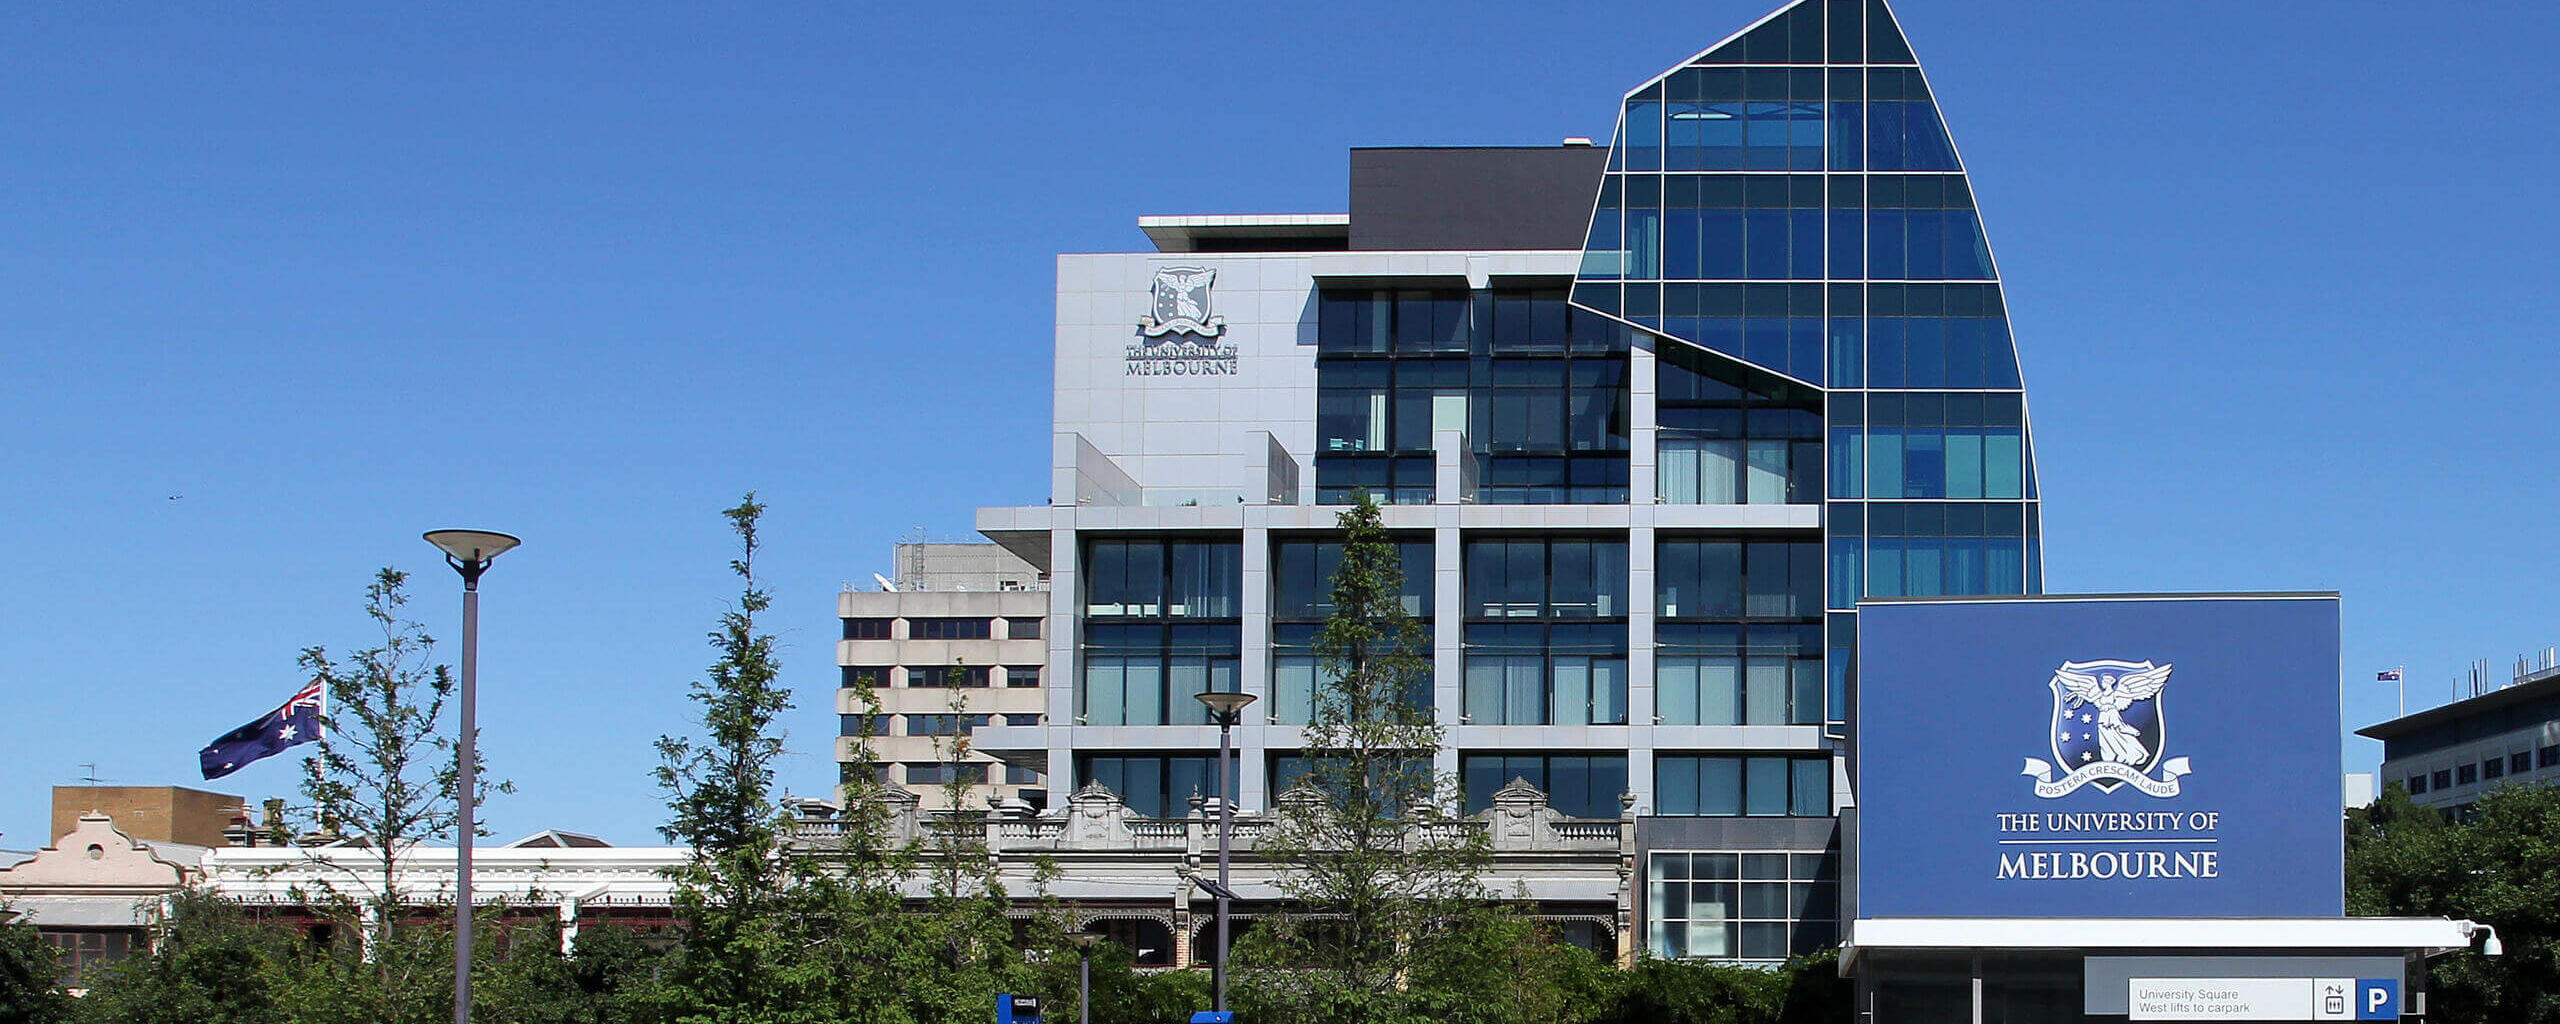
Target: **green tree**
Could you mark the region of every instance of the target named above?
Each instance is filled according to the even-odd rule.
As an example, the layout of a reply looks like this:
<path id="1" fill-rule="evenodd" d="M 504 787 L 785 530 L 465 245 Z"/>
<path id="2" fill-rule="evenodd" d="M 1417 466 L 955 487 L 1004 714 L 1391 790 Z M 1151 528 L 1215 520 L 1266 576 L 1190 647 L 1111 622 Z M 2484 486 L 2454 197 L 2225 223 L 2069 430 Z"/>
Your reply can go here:
<path id="1" fill-rule="evenodd" d="M 61 967 L 56 948 L 33 927 L 15 920 L 0 924 L 0 1024 L 50 1024 L 68 1019 L 70 999 L 57 988 Z"/>
<path id="2" fill-rule="evenodd" d="M 1142 972 L 1136 968 L 1133 950 L 1115 941 L 1096 943 L 1092 953 L 1091 997 L 1093 1014 L 1090 1024 L 1155 1024 L 1184 1021 L 1211 1002 L 1209 973 L 1201 970 Z M 1071 1024 L 1089 1024 L 1076 1018 L 1080 960 L 1071 948 L 1042 959 L 1032 967 L 1037 976 L 1032 988 L 1044 995 L 1043 1018 Z"/>
<path id="3" fill-rule="evenodd" d="M 1839 977 L 1836 955 L 1827 953 L 1793 960 L 1775 969 L 1708 961 L 1645 958 L 1619 976 L 1616 1004 L 1598 1019 L 1614 1024 L 1834 1024 L 1852 1019 L 1848 981 Z"/>
<path id="4" fill-rule="evenodd" d="M 2462 823 L 2448 822 L 2434 811 L 2417 806 L 2394 784 L 2370 807 L 2351 812 L 2347 821 L 2347 902 L 2351 915 L 2438 916 L 2476 920 L 2494 926 L 2506 950 L 2500 958 L 2465 950 L 2430 959 L 2429 1009 L 2435 1019 L 2460 1024 L 2496 1022 L 2560 1024 L 2560 928 L 2560 787 L 2506 784 L 2488 791 Z"/>
<path id="5" fill-rule="evenodd" d="M 1619 974 L 1589 951 L 1558 940 L 1547 927 L 1506 906 L 1488 905 L 1468 916 L 1433 956 L 1417 963 L 1409 987 L 1422 1017 L 1451 1024 L 1577 1024 L 1598 1019 L 1616 1000 Z"/>
<path id="6" fill-rule="evenodd" d="M 1315 639 L 1320 681 L 1303 736 L 1308 776 L 1277 801 L 1273 828 L 1256 841 L 1262 860 L 1288 866 L 1277 880 L 1292 908 L 1267 919 L 1237 946 L 1239 994 L 1263 1020 L 1399 1020 L 1412 1002 L 1403 991 L 1420 966 L 1440 957 L 1490 896 L 1482 881 L 1487 843 L 1482 831 L 1448 816 L 1458 799 L 1456 780 L 1433 772 L 1430 761 L 1442 738 L 1430 697 L 1430 646 L 1427 634 L 1402 601 L 1403 575 L 1376 502 L 1364 493 L 1336 518 L 1345 549 L 1331 583 L 1332 611 Z"/>
<path id="7" fill-rule="evenodd" d="M 573 942 L 574 956 L 560 953 L 560 928 L 556 923 L 539 926 L 520 926 L 508 932 L 487 959 L 486 981 L 475 987 L 475 1018 L 485 1024 L 636 1024 L 652 1020 L 660 1000 L 653 988 L 653 973 L 661 958 L 627 929 L 608 926 L 583 929 Z"/>
<path id="8" fill-rule="evenodd" d="M 672 906 L 685 931 L 673 969 L 680 1017 L 704 1021 L 776 1021 L 811 1019 L 813 973 L 793 926 L 778 809 L 773 799 L 774 765 L 785 749 L 774 722 L 793 702 L 780 681 L 776 639 L 758 626 L 757 617 L 771 604 L 754 571 L 764 507 L 749 492 L 740 504 L 723 512 L 740 542 L 740 554 L 729 566 L 742 582 L 740 597 L 708 637 L 719 656 L 690 692 L 700 709 L 704 740 L 661 736 L 656 780 L 669 797 L 670 821 L 660 830 L 667 840 L 691 848 L 689 860 L 671 872 L 676 883 Z"/>
<path id="9" fill-rule="evenodd" d="M 355 976 L 348 994 L 366 1000 L 375 1020 L 399 1020 L 429 1013 L 428 1003 L 451 1000 L 438 979 L 449 977 L 450 952 L 440 967 L 432 947 L 450 942 L 437 930 L 403 946 L 396 932 L 404 921 L 441 918 L 417 912 L 417 902 L 400 885 L 401 862 L 417 844 L 452 837 L 460 824 L 458 738 L 444 731 L 443 712 L 456 687 L 450 666 L 433 662 L 434 641 L 419 623 L 403 618 L 407 574 L 386 566 L 366 588 L 365 613 L 381 634 L 379 642 L 340 659 L 320 645 L 304 649 L 298 661 L 326 690 L 325 728 L 316 753 L 305 759 L 302 787 L 323 832 L 358 839 L 373 856 L 363 872 L 348 870 L 351 893 L 330 882 L 304 898 L 363 934 L 358 959 L 370 965 L 370 980 Z M 477 798 L 513 790 L 509 783 L 489 781 L 482 758 Z"/>
<path id="10" fill-rule="evenodd" d="M 988 765 L 974 759 L 968 729 L 960 727 L 933 742 L 942 773 L 941 796 L 946 810 L 927 820 L 910 864 L 923 874 L 924 905 L 905 917 L 912 930 L 911 949 L 930 958 L 906 985 L 917 1019 L 931 1021 L 976 1021 L 986 1016 L 994 993 L 1027 991 L 1035 982 L 1018 944 L 1009 893 L 985 840 L 990 808 L 970 800 L 973 779 L 981 778 Z M 954 664 L 947 712 L 958 722 L 966 722 L 969 665 Z M 1045 919 L 1027 922 L 1029 935 L 1048 951 L 1064 950 L 1063 940 Z"/>
<path id="11" fill-rule="evenodd" d="M 284 1024 L 279 988 L 287 981 L 288 940 L 281 930 L 253 921 L 236 906 L 208 893 L 184 889 L 170 898 L 167 915 L 148 952 L 133 956 L 108 969 L 80 1001 L 81 1019 L 111 1024 Z"/>

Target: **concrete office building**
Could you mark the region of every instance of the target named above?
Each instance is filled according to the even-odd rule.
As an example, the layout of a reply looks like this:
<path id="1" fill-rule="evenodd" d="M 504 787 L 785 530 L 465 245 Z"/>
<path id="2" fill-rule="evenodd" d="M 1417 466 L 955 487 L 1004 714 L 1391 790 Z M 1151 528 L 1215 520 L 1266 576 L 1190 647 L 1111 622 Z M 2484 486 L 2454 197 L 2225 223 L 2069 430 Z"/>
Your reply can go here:
<path id="1" fill-rule="evenodd" d="M 2401 785 L 2416 803 L 2463 814 L 2490 789 L 2503 784 L 2541 784 L 2560 779 L 2560 652 L 2547 648 L 2535 659 L 2518 658 L 2508 684 L 2491 690 L 2480 677 L 2486 668 L 2474 671 L 2473 696 L 2360 729 L 2357 734 L 2384 742 L 2385 750 L 2379 773 L 2381 785 Z"/>
<path id="2" fill-rule="evenodd" d="M 1193 693 L 1237 689 L 1260 697 L 1240 730 L 1239 806 L 1265 809 L 1293 771 L 1316 681 L 1310 639 L 1324 614 L 1335 515 L 1357 489 L 1377 495 L 1402 546 L 1410 607 L 1430 624 L 1442 770 L 1461 777 L 1470 813 L 1522 778 L 1572 818 L 1617 818 L 1623 794 L 1639 816 L 1645 943 L 1659 955 L 1768 960 L 1835 942 L 1840 812 L 1854 803 L 1843 762 L 1860 597 L 2038 592 L 2038 509 L 2020 373 L 1972 189 L 1901 31 L 1880 1 L 1801 0 L 1627 92 L 1612 139 L 1553 147 L 1353 150 L 1347 213 L 1141 217 L 1155 251 L 1058 258 L 1052 495 L 1046 506 L 981 509 L 980 531 L 1049 574 L 1045 721 L 980 729 L 979 748 L 1047 773 L 1060 792 L 1100 782 L 1141 815 L 1181 815 L 1191 792 L 1215 795 L 1218 737 Z"/>
<path id="3" fill-rule="evenodd" d="M 995 724 L 1029 725 L 1044 712 L 1041 687 L 1047 648 L 1041 637 L 1049 601 L 1043 570 L 990 543 L 900 543 L 895 548 L 896 579 L 881 578 L 880 589 L 858 589 L 850 582 L 838 597 L 843 633 L 836 655 L 842 675 L 837 704 L 841 726 L 836 758 L 850 770 L 858 745 L 866 743 L 886 779 L 914 790 L 928 810 L 947 808 L 953 781 L 966 783 L 963 799 L 970 805 L 1042 795 L 1039 770 L 1006 765 L 958 747 L 970 730 Z"/>

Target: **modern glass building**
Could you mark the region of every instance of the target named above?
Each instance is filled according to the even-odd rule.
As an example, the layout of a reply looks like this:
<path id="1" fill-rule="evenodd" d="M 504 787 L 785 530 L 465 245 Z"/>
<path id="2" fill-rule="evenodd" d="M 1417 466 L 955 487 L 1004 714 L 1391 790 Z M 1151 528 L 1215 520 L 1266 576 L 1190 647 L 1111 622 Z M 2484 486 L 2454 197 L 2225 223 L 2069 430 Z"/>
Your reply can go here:
<path id="1" fill-rule="evenodd" d="M 1882 0 L 1799 0 L 1627 92 L 1613 138 L 1540 149 L 1355 149 L 1348 213 L 1141 218 L 1156 252 L 1059 257 L 1051 502 L 980 511 L 980 530 L 1050 573 L 1046 716 L 978 732 L 977 747 L 1047 775 L 1061 790 L 1100 782 L 1144 814 L 1182 814 L 1193 792 L 1215 796 L 1218 735 L 1191 695 L 1209 689 L 1254 692 L 1235 797 L 1247 811 L 1265 806 L 1291 771 L 1316 680 L 1310 645 L 1338 547 L 1327 535 L 1339 506 L 1361 489 L 1379 497 L 1402 544 L 1410 608 L 1430 624 L 1442 770 L 1459 776 L 1472 811 L 1513 778 L 1527 780 L 1568 816 L 1636 819 L 1639 866 L 1617 940 L 1661 955 L 1768 961 L 1837 941 L 1849 716 L 1856 706 L 1854 605 L 1860 597 L 2038 592 L 2037 493 L 2021 376 L 1976 198 L 1913 53 Z"/>

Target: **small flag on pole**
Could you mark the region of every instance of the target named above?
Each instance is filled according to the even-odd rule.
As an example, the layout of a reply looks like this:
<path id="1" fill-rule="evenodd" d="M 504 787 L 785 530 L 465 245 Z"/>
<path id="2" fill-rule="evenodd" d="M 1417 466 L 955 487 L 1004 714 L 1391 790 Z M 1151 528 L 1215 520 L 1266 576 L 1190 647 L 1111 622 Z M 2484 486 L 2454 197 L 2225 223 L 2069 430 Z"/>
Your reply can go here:
<path id="1" fill-rule="evenodd" d="M 322 684 L 316 680 L 305 686 L 283 705 L 256 720 L 225 734 L 200 751 L 200 766 L 205 780 L 222 778 L 253 762 L 278 754 L 290 747 L 321 738 Z"/>
<path id="2" fill-rule="evenodd" d="M 2402 671 L 2397 668 L 2378 672 L 2375 677 L 2377 681 L 2402 681 Z"/>

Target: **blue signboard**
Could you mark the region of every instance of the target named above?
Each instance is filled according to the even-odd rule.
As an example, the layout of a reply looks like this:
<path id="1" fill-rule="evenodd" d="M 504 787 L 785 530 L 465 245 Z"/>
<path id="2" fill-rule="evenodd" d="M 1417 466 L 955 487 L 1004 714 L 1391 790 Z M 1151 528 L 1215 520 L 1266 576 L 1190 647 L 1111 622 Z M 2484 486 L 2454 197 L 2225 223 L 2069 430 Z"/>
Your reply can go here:
<path id="1" fill-rule="evenodd" d="M 2343 914 L 2339 722 L 2339 612 L 2334 594 L 2261 596 L 2045 597 L 1861 602 L 1854 738 L 1858 917 L 2334 917 Z"/>

